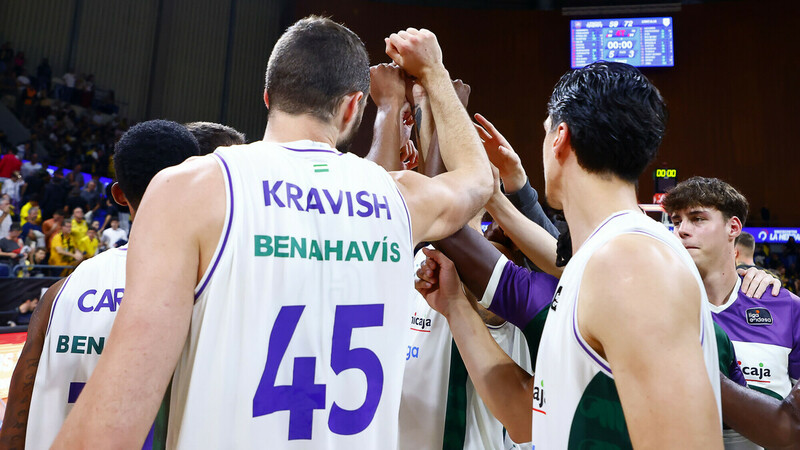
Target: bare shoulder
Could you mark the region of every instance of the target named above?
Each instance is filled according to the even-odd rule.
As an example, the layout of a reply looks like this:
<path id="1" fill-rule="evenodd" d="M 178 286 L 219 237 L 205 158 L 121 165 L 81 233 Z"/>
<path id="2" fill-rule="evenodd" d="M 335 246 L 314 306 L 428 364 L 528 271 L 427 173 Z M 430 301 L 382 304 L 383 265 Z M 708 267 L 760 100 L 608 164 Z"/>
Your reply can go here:
<path id="1" fill-rule="evenodd" d="M 691 270 L 675 251 L 666 244 L 654 238 L 640 234 L 631 233 L 618 236 L 599 248 L 589 260 L 585 269 L 581 292 L 585 291 L 584 287 L 598 293 L 614 292 L 614 295 L 604 295 L 596 297 L 607 307 L 620 307 L 639 312 L 643 309 L 651 308 L 654 302 L 665 301 L 672 303 L 699 304 L 695 301 L 700 297 L 700 289 L 696 279 Z"/>

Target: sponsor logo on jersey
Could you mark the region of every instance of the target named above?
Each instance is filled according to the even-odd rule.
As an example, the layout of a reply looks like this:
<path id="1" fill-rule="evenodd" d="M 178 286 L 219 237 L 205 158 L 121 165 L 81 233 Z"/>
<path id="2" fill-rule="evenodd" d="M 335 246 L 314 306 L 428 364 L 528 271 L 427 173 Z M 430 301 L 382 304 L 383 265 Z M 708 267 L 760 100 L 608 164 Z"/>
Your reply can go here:
<path id="1" fill-rule="evenodd" d="M 551 303 L 551 310 L 556 311 L 558 303 L 562 290 L 562 286 L 559 285 L 555 293 Z"/>
<path id="2" fill-rule="evenodd" d="M 105 337 L 59 335 L 58 338 L 56 348 L 56 353 L 89 354 L 95 354 L 100 355 L 104 349 Z"/>
<path id="3" fill-rule="evenodd" d="M 534 386 L 533 393 L 533 404 L 532 411 L 538 412 L 542 414 L 546 414 L 542 407 L 546 404 L 545 395 L 545 391 L 543 385 L 543 380 L 540 381 L 540 386 Z"/>
<path id="4" fill-rule="evenodd" d="M 763 363 L 759 363 L 758 366 L 754 366 L 750 367 L 742 364 L 742 361 L 738 361 L 738 363 L 741 367 L 742 372 L 745 376 L 747 382 L 755 382 L 770 383 L 770 380 L 764 380 L 764 378 L 771 378 L 771 371 L 769 368 L 765 368 Z"/>
<path id="5" fill-rule="evenodd" d="M 383 216 L 388 220 L 392 219 L 389 202 L 386 196 L 368 192 L 363 190 L 355 193 L 348 191 L 331 191 L 312 187 L 305 190 L 299 186 L 282 180 L 274 181 L 262 180 L 265 207 L 272 207 L 294 209 L 298 211 L 313 212 L 320 214 L 347 214 L 350 218 L 355 216 L 364 218 L 373 217 L 379 219 Z"/>
<path id="6" fill-rule="evenodd" d="M 385 236 L 382 241 L 362 241 L 320 240 L 310 239 L 303 237 L 272 235 L 254 235 L 254 257 L 297 258 L 324 261 L 364 261 L 397 262 L 401 260 L 400 245 L 396 242 L 388 242 Z"/>
<path id="7" fill-rule="evenodd" d="M 118 288 L 116 289 L 107 289 L 100 293 L 94 289 L 87 290 L 78 297 L 77 305 L 81 312 L 87 313 L 96 312 L 105 309 L 112 312 L 116 312 L 124 293 L 124 288 Z"/>
<path id="8" fill-rule="evenodd" d="M 746 310 L 746 317 L 748 325 L 759 326 L 772 325 L 773 319 L 771 314 L 766 308 L 760 307 L 755 308 L 750 308 Z"/>
<path id="9" fill-rule="evenodd" d="M 406 357 L 406 361 L 410 360 L 412 358 L 418 359 L 419 357 L 419 352 L 420 348 L 415 346 L 413 347 L 408 345 L 408 349 Z"/>
<path id="10" fill-rule="evenodd" d="M 432 320 L 429 318 L 418 317 L 416 311 L 411 317 L 411 330 L 423 332 L 429 332 L 432 325 Z"/>

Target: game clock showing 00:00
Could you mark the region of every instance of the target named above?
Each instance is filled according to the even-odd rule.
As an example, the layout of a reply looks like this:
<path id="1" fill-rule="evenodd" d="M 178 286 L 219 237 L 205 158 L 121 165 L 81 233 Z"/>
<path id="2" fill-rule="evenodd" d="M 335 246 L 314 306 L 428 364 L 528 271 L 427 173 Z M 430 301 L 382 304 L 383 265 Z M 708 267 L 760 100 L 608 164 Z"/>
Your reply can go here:
<path id="1" fill-rule="evenodd" d="M 654 170 L 654 190 L 656 194 L 662 194 L 667 192 L 677 184 L 677 169 L 671 168 L 663 168 Z"/>
<path id="2" fill-rule="evenodd" d="M 671 17 L 648 17 L 646 18 L 601 19 L 571 20 L 571 68 L 579 68 L 599 60 L 620 62 L 639 67 L 674 67 L 673 21 Z"/>

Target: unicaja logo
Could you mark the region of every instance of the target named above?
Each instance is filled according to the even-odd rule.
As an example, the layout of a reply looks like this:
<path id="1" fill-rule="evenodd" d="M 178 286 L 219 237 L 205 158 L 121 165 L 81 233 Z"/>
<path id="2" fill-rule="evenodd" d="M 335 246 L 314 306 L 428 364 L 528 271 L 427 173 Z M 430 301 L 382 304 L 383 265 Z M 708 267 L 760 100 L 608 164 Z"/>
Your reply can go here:
<path id="1" fill-rule="evenodd" d="M 770 382 L 762 379 L 767 378 L 771 377 L 771 372 L 769 368 L 765 368 L 763 363 L 759 363 L 757 367 L 755 366 L 750 367 L 742 365 L 742 361 L 738 361 L 738 363 L 741 367 L 742 373 L 747 377 L 757 378 L 755 379 L 748 379 L 745 381 L 761 381 L 768 383 Z"/>
<path id="2" fill-rule="evenodd" d="M 411 323 L 412 329 L 416 329 L 418 331 L 427 331 L 430 329 L 432 322 L 430 318 L 417 317 L 416 311 L 412 317 L 411 315 Z"/>

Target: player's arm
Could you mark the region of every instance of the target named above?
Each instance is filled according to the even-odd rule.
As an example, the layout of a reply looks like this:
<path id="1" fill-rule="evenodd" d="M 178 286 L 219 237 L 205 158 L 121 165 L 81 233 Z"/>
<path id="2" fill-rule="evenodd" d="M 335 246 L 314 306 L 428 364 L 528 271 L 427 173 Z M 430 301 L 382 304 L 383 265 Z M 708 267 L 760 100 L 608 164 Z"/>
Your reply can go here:
<path id="1" fill-rule="evenodd" d="M 411 131 L 407 129 L 411 123 L 411 109 L 405 98 L 405 81 L 402 69 L 393 64 L 381 64 L 370 67 L 370 95 L 377 108 L 371 147 L 366 159 L 370 160 L 381 166 L 388 171 L 403 170 L 403 165 L 400 156 L 400 150 L 408 139 Z"/>
<path id="2" fill-rule="evenodd" d="M 460 289 L 460 284 L 453 264 L 440 252 L 423 249 L 427 256 L 437 262 L 437 281 L 435 287 L 418 289 L 430 306 L 446 317 L 457 346 L 473 383 L 478 393 L 492 413 L 504 426 L 512 439 L 516 442 L 529 442 L 531 438 L 531 424 L 532 416 L 531 407 L 533 395 L 533 377 L 517 364 L 504 352 L 493 338 L 475 309 Z"/>
<path id="3" fill-rule="evenodd" d="M 796 384 L 788 396 L 782 401 L 770 396 L 737 384 L 721 374 L 721 395 L 723 420 L 727 425 L 758 445 L 770 448 L 789 448 L 800 449 L 800 382 Z"/>
<path id="4" fill-rule="evenodd" d="M 557 229 L 546 215 L 538 201 L 538 193 L 531 187 L 520 158 L 506 139 L 490 121 L 480 114 L 475 114 L 474 117 L 477 122 L 476 127 L 490 161 L 498 170 L 506 196 L 522 214 L 545 229 L 548 233 L 557 238 L 559 234 Z"/>
<path id="5" fill-rule="evenodd" d="M 556 256 L 557 240 L 543 228 L 526 217 L 498 190 L 492 196 L 486 206 L 487 210 L 502 228 L 504 232 L 535 265 L 547 273 L 557 277 L 561 276 L 564 268 L 556 266 Z"/>
<path id="6" fill-rule="evenodd" d="M 187 338 L 194 299 L 194 288 L 209 257 L 206 251 L 201 252 L 201 242 L 211 242 L 207 236 L 221 236 L 225 203 L 222 171 L 211 155 L 161 171 L 150 183 L 137 213 L 127 257 L 125 297 L 119 309 L 102 357 L 57 437 L 54 448 L 78 448 L 141 447 L 152 424 Z M 200 210 L 208 212 L 200 217 L 195 214 Z M 187 216 L 197 220 L 186 221 Z"/>
<path id="7" fill-rule="evenodd" d="M 25 449 L 26 433 L 33 388 L 46 334 L 54 299 L 64 283 L 66 278 L 58 281 L 46 291 L 34 312 L 29 323 L 26 341 L 15 368 L 10 382 L 8 402 L 0 431 L 0 448 L 9 449 Z"/>
<path id="8" fill-rule="evenodd" d="M 702 350 L 699 344 L 701 329 L 701 291 L 693 275 L 673 251 L 649 237 L 631 234 L 615 238 L 597 251 L 587 263 L 581 284 L 577 309 L 578 328 L 585 341 L 610 363 L 634 448 L 722 448 L 721 429 L 714 394 L 707 373 Z M 703 339 L 715 339 L 712 334 Z"/>
<path id="9" fill-rule="evenodd" d="M 454 89 L 449 75 L 442 62 L 441 51 L 435 36 L 431 31 L 410 29 L 392 35 L 386 39 L 386 53 L 409 74 L 416 77 L 427 93 L 436 125 L 437 136 L 441 155 L 448 172 L 432 178 L 408 171 L 392 173 L 410 210 L 415 243 L 439 239 L 451 234 L 473 217 L 489 198 L 493 183 L 489 163 L 476 132 Z"/>

